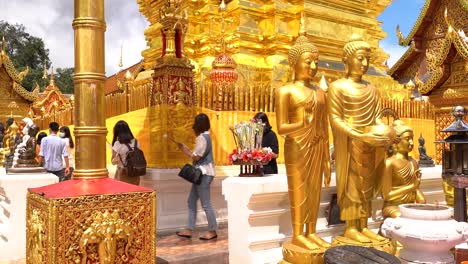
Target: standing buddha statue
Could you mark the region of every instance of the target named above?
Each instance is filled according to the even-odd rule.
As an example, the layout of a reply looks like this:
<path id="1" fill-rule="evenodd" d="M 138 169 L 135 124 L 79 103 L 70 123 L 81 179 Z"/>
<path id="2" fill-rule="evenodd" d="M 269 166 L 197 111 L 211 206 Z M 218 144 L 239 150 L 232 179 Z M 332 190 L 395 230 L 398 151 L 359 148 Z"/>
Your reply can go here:
<path id="1" fill-rule="evenodd" d="M 384 237 L 380 236 L 368 228 L 368 219 L 371 215 L 371 201 L 379 191 L 378 178 L 382 173 L 385 155 L 385 147 L 389 141 L 388 135 L 381 130 L 374 128 L 382 127 L 382 123 L 378 118 L 380 114 L 380 95 L 377 89 L 370 83 L 361 78 L 367 72 L 371 55 L 370 45 L 359 38 L 354 36 L 344 47 L 344 55 L 343 60 L 347 77 L 335 81 L 330 86 L 328 92 L 328 103 L 331 125 L 333 133 L 336 158 L 336 172 L 338 203 L 341 210 L 340 219 L 346 222 L 346 227 L 343 241 L 348 241 L 352 244 L 369 244 L 386 241 Z"/>
<path id="2" fill-rule="evenodd" d="M 293 235 L 291 243 L 295 246 L 308 250 L 324 250 L 331 245 L 316 235 L 316 225 L 320 202 L 320 196 L 322 185 L 322 178 L 325 178 L 325 183 L 328 187 L 330 180 L 329 144 L 328 139 L 328 124 L 325 92 L 311 82 L 317 71 L 319 53 L 317 48 L 304 36 L 299 36 L 295 44 L 290 50 L 288 56 L 289 63 L 294 71 L 294 82 L 276 90 L 276 106 L 277 128 L 279 134 L 285 137 L 284 152 L 290 204 L 293 230 Z M 286 261 L 285 251 L 285 246 L 283 243 L 283 255 Z"/>
<path id="3" fill-rule="evenodd" d="M 384 199 L 384 207 L 382 213 L 384 217 L 390 217 L 395 218 L 400 216 L 398 205 L 406 203 L 425 203 L 425 198 L 423 194 L 419 189 L 421 178 L 421 172 L 418 165 L 418 162 L 408 155 L 412 150 L 414 145 L 413 140 L 413 130 L 407 126 L 400 120 L 394 120 L 394 127 L 397 137 L 397 141 L 394 146 L 395 151 L 394 155 L 386 159 L 385 170 L 382 182 L 382 195 Z"/>

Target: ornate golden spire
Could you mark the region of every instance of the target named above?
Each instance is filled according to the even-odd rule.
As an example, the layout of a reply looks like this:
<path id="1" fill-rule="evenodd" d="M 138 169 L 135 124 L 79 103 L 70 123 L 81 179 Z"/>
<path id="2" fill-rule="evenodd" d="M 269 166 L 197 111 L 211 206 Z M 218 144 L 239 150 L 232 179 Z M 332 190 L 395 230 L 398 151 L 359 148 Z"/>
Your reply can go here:
<path id="1" fill-rule="evenodd" d="M 123 44 L 121 44 L 120 58 L 119 65 L 118 63 L 119 68 L 122 68 L 123 66 L 123 57 L 122 59 L 123 55 L 122 57 Z"/>
<path id="2" fill-rule="evenodd" d="M 43 74 L 42 79 L 46 80 L 47 78 L 46 60 L 44 60 L 43 70 Z"/>
<path id="3" fill-rule="evenodd" d="M 48 84 L 53 85 L 55 84 L 54 77 L 54 70 L 53 66 L 51 66 L 50 81 L 51 82 Z"/>
<path id="4" fill-rule="evenodd" d="M 1 52 L 6 54 L 6 46 L 5 37 L 3 34 L 2 39 L 2 48 Z"/>

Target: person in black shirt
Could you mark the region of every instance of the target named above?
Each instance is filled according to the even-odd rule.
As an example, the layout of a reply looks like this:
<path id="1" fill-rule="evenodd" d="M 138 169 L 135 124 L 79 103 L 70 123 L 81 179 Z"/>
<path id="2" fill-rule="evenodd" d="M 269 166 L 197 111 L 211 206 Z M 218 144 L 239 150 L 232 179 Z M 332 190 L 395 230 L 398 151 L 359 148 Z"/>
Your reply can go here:
<path id="1" fill-rule="evenodd" d="M 271 129 L 272 128 L 269 122 L 267 115 L 263 112 L 258 112 L 254 117 L 255 120 L 261 119 L 265 125 L 263 135 L 262 143 L 262 147 L 269 147 L 272 149 L 273 153 L 271 161 L 267 164 L 263 166 L 263 174 L 278 174 L 278 169 L 276 159 L 279 153 L 279 146 L 277 136 Z"/>

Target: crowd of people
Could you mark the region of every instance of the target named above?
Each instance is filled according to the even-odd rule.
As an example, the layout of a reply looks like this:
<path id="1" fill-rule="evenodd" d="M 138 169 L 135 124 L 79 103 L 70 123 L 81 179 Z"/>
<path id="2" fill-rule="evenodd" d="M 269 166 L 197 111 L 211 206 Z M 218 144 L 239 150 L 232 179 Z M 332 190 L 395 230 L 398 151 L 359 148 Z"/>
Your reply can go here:
<path id="1" fill-rule="evenodd" d="M 214 209 L 211 204 L 210 187 L 215 175 L 215 168 L 212 142 L 210 134 L 210 120 L 206 114 L 202 113 L 196 116 L 192 128 L 196 137 L 194 150 L 189 149 L 184 143 L 175 142 L 182 153 L 191 158 L 194 166 L 200 169 L 203 174 L 201 184 L 192 184 L 190 193 L 188 195 L 188 207 L 189 211 L 187 229 L 176 233 L 180 237 L 191 238 L 196 223 L 197 203 L 199 199 L 208 220 L 208 231 L 199 237 L 202 240 L 209 240 L 217 238 L 217 230 L 218 226 Z M 50 122 L 48 132 L 37 133 L 36 160 L 48 172 L 57 176 L 60 182 L 71 179 L 74 169 L 75 144 L 68 126 L 61 126 L 56 122 Z M 132 184 L 140 185 L 140 177 L 130 177 L 127 172 L 127 157 L 129 152 L 136 148 L 140 148 L 140 144 L 134 136 L 127 122 L 120 120 L 115 124 L 113 131 L 111 164 L 118 166 L 114 176 L 116 180 Z M 253 118 L 262 120 L 265 125 L 262 147 L 270 147 L 273 151 L 273 158 L 267 165 L 263 165 L 264 174 L 274 174 L 278 173 L 276 161 L 278 154 L 278 140 L 276 135 L 273 131 L 266 114 L 260 111 Z M 0 124 L 0 133 L 6 129 Z M 21 126 L 26 126 L 22 123 L 18 130 L 21 131 Z"/>

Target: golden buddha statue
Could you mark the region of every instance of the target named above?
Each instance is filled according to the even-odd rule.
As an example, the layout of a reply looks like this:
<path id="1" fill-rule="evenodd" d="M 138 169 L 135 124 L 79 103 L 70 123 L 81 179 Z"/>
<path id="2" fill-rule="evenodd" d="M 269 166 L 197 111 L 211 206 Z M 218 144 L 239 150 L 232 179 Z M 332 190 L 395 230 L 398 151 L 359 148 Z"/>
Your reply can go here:
<path id="1" fill-rule="evenodd" d="M 421 173 L 416 160 L 409 156 L 409 152 L 411 152 L 414 146 L 413 139 L 413 130 L 407 126 L 400 120 L 394 120 L 394 126 L 397 136 L 397 141 L 394 145 L 394 155 L 386 159 L 385 172 L 382 181 L 382 193 L 384 200 L 384 207 L 382 213 L 384 217 L 390 217 L 395 218 L 400 216 L 398 205 L 406 203 L 425 203 L 425 199 L 423 194 L 419 189 L 421 178 Z"/>
<path id="2" fill-rule="evenodd" d="M 372 243 L 372 241 L 385 241 L 386 239 L 371 231 L 367 225 L 367 221 L 371 214 L 371 200 L 379 191 L 378 184 L 379 168 L 383 168 L 383 164 L 385 156 L 385 147 L 390 140 L 386 133 L 377 133 L 385 129 L 374 129 L 381 127 L 382 123 L 378 118 L 380 111 L 380 95 L 377 89 L 362 78 L 368 69 L 371 52 L 369 44 L 358 38 L 354 37 L 344 47 L 344 54 L 343 61 L 345 65 L 346 77 L 331 83 L 328 92 L 328 103 L 331 125 L 334 137 L 334 145 L 336 157 L 336 172 L 338 203 L 341 210 L 340 217 L 346 224 L 344 237 L 358 243 Z"/>
<path id="3" fill-rule="evenodd" d="M 330 171 L 328 129 L 328 121 L 325 92 L 316 85 L 312 83 L 312 79 L 317 72 L 318 50 L 305 36 L 299 36 L 295 44 L 290 50 L 288 56 L 289 63 L 294 71 L 294 82 L 276 90 L 276 112 L 278 133 L 285 137 L 285 161 L 293 231 L 292 244 L 299 247 L 312 250 L 329 248 L 330 244 L 319 237 L 315 234 L 317 219 L 320 203 L 320 196 L 323 176 L 327 187 L 330 181 Z M 304 234 L 304 225 L 306 229 Z"/>

